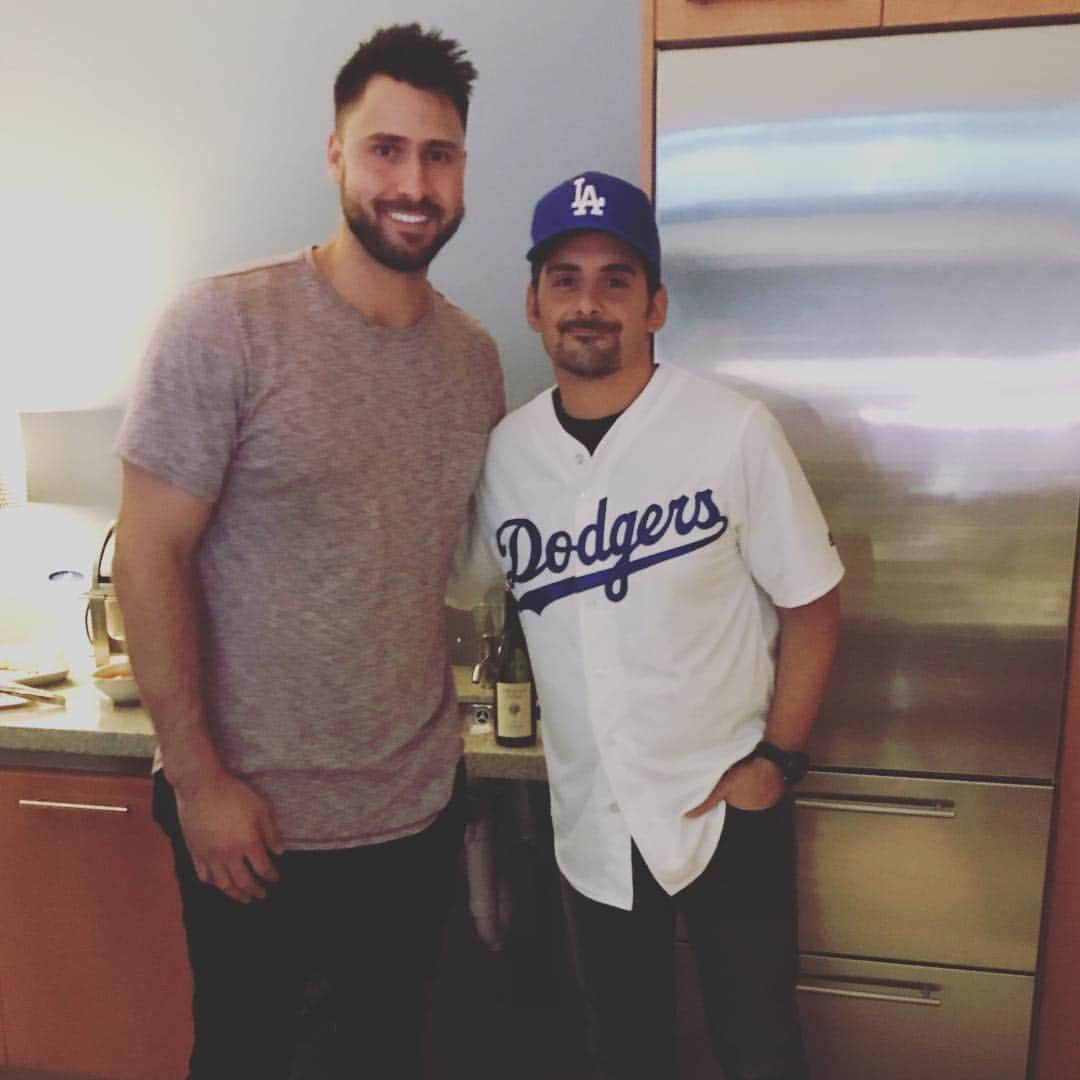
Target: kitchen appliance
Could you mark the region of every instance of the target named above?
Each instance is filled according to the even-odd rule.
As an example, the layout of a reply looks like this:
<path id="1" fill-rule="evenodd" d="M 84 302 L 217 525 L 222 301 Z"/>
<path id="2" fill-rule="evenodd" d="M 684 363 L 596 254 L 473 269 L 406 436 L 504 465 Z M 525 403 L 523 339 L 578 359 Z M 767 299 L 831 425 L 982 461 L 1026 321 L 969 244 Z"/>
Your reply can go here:
<path id="1" fill-rule="evenodd" d="M 824 508 L 845 565 L 842 633 L 834 674 L 810 747 L 815 769 L 799 788 L 801 1004 L 815 1080 L 888 1080 L 945 1075 L 972 1080 L 1021 1080 L 1026 1070 L 1063 691 L 1080 488 L 1080 45 L 1080 26 L 1066 25 L 663 51 L 657 67 L 657 202 L 671 315 L 657 340 L 657 359 L 707 371 L 766 403 L 780 420 Z M 700 1037 L 690 977 L 684 1023 Z"/>
<path id="2" fill-rule="evenodd" d="M 90 587 L 84 595 L 87 600 L 84 620 L 88 639 L 93 647 L 95 665 L 99 667 L 108 663 L 114 655 L 126 653 L 123 618 L 112 581 L 111 572 L 112 557 L 115 549 L 115 536 L 116 526 L 115 522 L 108 527 L 91 570 Z"/>

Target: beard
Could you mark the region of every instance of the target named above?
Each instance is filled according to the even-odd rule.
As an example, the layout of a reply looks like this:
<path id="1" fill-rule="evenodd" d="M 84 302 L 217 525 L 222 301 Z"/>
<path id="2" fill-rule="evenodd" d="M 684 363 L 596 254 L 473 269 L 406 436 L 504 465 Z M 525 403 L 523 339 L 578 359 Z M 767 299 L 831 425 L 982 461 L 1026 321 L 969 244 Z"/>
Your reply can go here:
<path id="1" fill-rule="evenodd" d="M 551 352 L 552 361 L 556 367 L 582 378 L 598 379 L 615 373 L 622 368 L 621 342 L 618 335 L 622 328 L 618 323 L 579 319 L 565 321 L 558 324 L 559 337 Z M 604 333 L 607 344 L 580 341 L 573 338 L 574 332 L 582 330 Z"/>
<path id="2" fill-rule="evenodd" d="M 353 235 L 372 258 L 385 267 L 400 273 L 416 273 L 424 270 L 459 227 L 464 217 L 464 208 L 445 223 L 426 244 L 420 247 L 395 242 L 382 222 L 382 216 L 394 210 L 409 213 L 425 213 L 437 221 L 445 216 L 441 207 L 426 198 L 415 203 L 402 200 L 377 200 L 374 204 L 374 214 L 369 214 L 357 201 L 350 201 L 342 188 L 341 197 L 342 212 Z"/>

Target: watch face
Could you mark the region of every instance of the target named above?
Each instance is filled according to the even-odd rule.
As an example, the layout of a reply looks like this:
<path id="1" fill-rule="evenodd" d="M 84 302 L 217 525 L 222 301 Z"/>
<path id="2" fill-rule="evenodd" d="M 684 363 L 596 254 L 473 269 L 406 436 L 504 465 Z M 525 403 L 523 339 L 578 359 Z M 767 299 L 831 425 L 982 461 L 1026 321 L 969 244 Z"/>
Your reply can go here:
<path id="1" fill-rule="evenodd" d="M 755 754 L 773 762 L 780 770 L 786 784 L 791 785 L 796 783 L 804 777 L 809 767 L 809 756 L 799 751 L 785 751 L 763 739 L 757 746 Z"/>

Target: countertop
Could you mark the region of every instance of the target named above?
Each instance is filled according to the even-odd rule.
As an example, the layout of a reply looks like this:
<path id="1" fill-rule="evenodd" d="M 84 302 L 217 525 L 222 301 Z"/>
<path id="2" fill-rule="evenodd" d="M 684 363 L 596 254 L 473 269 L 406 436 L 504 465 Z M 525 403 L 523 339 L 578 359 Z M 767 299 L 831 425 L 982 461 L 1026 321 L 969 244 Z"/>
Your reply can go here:
<path id="1" fill-rule="evenodd" d="M 36 703 L 0 710 L 0 765 L 104 769 L 128 772 L 148 771 L 156 742 L 148 712 L 140 705 L 118 706 L 97 690 L 87 678 L 77 676 L 47 689 L 65 696 L 67 709 Z M 466 767 L 470 779 L 547 779 L 541 744 L 525 748 L 506 748 L 495 745 L 492 733 L 472 731 L 470 706 L 461 705 Z M 467 669 L 454 669 L 455 681 L 461 697 L 471 697 Z"/>

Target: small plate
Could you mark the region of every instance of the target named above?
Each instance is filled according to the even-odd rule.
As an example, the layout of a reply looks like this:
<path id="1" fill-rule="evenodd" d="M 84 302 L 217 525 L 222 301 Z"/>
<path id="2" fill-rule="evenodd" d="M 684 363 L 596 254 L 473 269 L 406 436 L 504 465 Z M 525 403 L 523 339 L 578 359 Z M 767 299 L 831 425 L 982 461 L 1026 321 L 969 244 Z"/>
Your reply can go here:
<path id="1" fill-rule="evenodd" d="M 7 650 L 0 648 L 0 681 L 18 682 L 30 686 L 42 687 L 61 682 L 69 675 L 69 668 L 58 655 L 46 656 L 30 654 L 24 650 L 11 649 Z"/>

